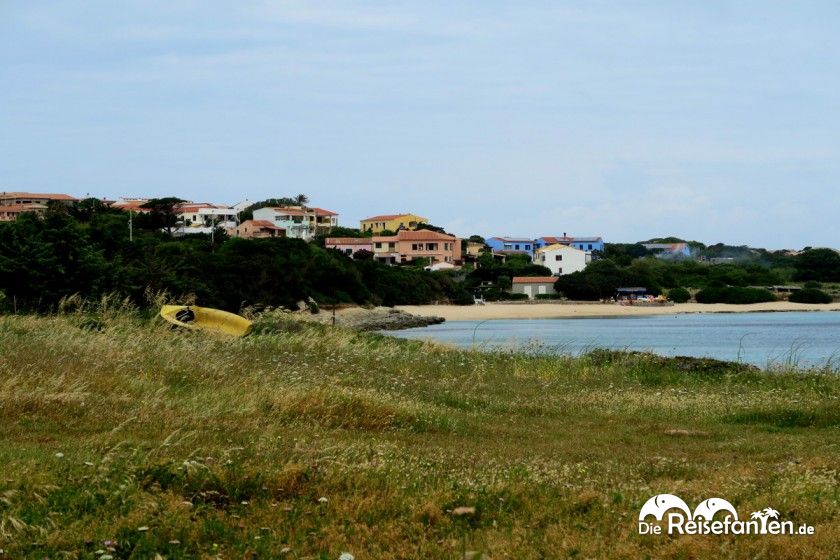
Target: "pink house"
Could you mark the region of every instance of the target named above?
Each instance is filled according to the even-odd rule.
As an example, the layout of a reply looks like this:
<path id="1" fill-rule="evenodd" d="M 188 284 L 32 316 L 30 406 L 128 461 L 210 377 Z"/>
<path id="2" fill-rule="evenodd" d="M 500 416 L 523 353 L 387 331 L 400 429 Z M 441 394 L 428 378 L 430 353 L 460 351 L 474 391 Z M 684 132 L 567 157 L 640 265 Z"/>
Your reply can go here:
<path id="1" fill-rule="evenodd" d="M 341 237 L 337 238 L 325 238 L 325 247 L 339 250 L 340 251 L 348 256 L 352 257 L 357 251 L 364 250 L 371 252 L 373 252 L 373 247 L 372 238 L 368 237 L 360 238 L 354 238 Z"/>
<path id="2" fill-rule="evenodd" d="M 418 258 L 424 258 L 429 259 L 429 264 L 448 263 L 455 265 L 461 264 L 461 240 L 455 236 L 422 229 L 415 231 L 403 230 L 392 236 L 378 236 L 358 238 L 328 238 L 324 241 L 326 247 L 340 250 L 349 256 L 362 249 L 372 252 L 377 261 L 394 264 L 408 262 Z"/>

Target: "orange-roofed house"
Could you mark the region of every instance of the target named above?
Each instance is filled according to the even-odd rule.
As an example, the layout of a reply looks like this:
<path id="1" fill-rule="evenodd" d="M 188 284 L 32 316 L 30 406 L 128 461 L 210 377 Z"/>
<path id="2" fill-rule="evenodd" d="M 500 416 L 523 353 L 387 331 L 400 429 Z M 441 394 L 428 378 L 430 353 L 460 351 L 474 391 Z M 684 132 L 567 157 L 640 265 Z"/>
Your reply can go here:
<path id="1" fill-rule="evenodd" d="M 0 192 L 0 206 L 28 205 L 35 204 L 47 205 L 51 202 L 59 202 L 68 206 L 79 200 L 67 194 L 36 193 L 24 192 Z"/>
<path id="2" fill-rule="evenodd" d="M 350 237 L 330 237 L 325 239 L 325 247 L 335 249 L 351 257 L 357 252 L 363 250 L 373 253 L 373 241 L 371 237 L 354 238 Z"/>
<path id="3" fill-rule="evenodd" d="M 360 221 L 360 231 L 367 232 L 380 233 L 384 231 L 397 232 L 403 230 L 416 230 L 419 225 L 428 223 L 428 219 L 424 217 L 409 213 L 404 214 L 393 214 L 373 216 L 364 219 Z"/>
<path id="4" fill-rule="evenodd" d="M 47 210 L 47 206 L 42 204 L 19 204 L 17 205 L 0 205 L 0 222 L 4 222 L 15 221 L 19 215 L 25 212 L 34 212 L 37 214 L 42 214 Z"/>
<path id="5" fill-rule="evenodd" d="M 239 237 L 247 239 L 270 238 L 283 237 L 287 236 L 285 230 L 266 220 L 255 220 L 247 220 L 236 226 L 228 229 L 228 234 L 234 237 Z"/>
<path id="6" fill-rule="evenodd" d="M 373 252 L 373 258 L 380 262 L 391 264 L 407 263 L 419 258 L 428 259 L 430 265 L 445 263 L 456 265 L 461 265 L 461 240 L 455 236 L 428 230 L 420 230 L 414 231 L 402 230 L 391 236 L 379 236 L 356 238 L 328 238 L 324 241 L 326 247 L 339 250 L 350 256 L 362 249 Z"/>
<path id="7" fill-rule="evenodd" d="M 428 230 L 421 230 L 413 231 L 403 230 L 398 232 L 393 236 L 373 236 L 373 243 L 374 258 L 383 262 L 400 263 L 410 262 L 419 258 L 428 259 L 430 265 L 443 262 L 457 265 L 461 264 L 461 240 L 455 236 Z"/>
<path id="8" fill-rule="evenodd" d="M 512 279 L 512 293 L 526 294 L 529 299 L 535 299 L 536 295 L 547 294 L 555 294 L 554 285 L 558 278 L 551 276 L 543 277 L 523 277 L 517 276 Z"/>
<path id="9" fill-rule="evenodd" d="M 267 221 L 276 226 L 285 229 L 287 237 L 303 239 L 309 241 L 316 235 L 329 233 L 332 229 L 338 225 L 338 213 L 317 207 L 297 206 L 289 206 L 287 207 L 265 207 L 253 211 L 253 220 Z"/>

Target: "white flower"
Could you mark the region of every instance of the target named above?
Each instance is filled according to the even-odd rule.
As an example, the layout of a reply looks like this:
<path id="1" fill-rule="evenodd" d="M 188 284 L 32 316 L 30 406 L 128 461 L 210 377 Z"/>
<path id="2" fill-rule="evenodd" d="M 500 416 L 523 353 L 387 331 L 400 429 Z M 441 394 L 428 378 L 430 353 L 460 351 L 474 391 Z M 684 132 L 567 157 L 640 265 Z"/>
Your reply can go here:
<path id="1" fill-rule="evenodd" d="M 344 552 L 340 555 L 339 560 L 354 560 L 354 556 L 348 552 Z"/>

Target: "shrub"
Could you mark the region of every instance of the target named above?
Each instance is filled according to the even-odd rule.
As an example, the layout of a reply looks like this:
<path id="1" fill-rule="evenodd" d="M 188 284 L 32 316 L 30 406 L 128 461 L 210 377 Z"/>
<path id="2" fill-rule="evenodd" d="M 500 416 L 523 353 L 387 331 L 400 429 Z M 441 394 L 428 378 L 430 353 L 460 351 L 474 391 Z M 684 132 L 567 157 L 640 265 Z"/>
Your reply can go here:
<path id="1" fill-rule="evenodd" d="M 668 298 L 672 301 L 676 303 L 684 303 L 690 300 L 691 296 L 688 290 L 680 287 L 676 287 L 668 291 Z"/>
<path id="2" fill-rule="evenodd" d="M 822 288 L 822 284 L 820 282 L 814 281 L 808 281 L 804 283 L 804 288 L 809 289 L 820 289 Z"/>
<path id="3" fill-rule="evenodd" d="M 775 295 L 765 289 L 760 288 L 738 287 L 709 287 L 699 291 L 695 296 L 696 302 L 705 304 L 712 303 L 747 304 L 776 301 Z"/>
<path id="4" fill-rule="evenodd" d="M 529 299 L 529 295 L 522 293 L 508 293 L 502 296 L 502 300 L 514 300 L 512 301 L 521 300 L 525 300 Z"/>
<path id="5" fill-rule="evenodd" d="M 539 294 L 535 295 L 536 299 L 545 300 L 558 300 L 563 298 L 564 297 L 562 293 L 551 293 L 549 294 Z"/>
<path id="6" fill-rule="evenodd" d="M 833 300 L 832 296 L 822 290 L 810 288 L 806 288 L 801 290 L 795 291 L 789 296 L 789 301 L 799 303 L 807 303 L 822 304 L 831 303 Z"/>

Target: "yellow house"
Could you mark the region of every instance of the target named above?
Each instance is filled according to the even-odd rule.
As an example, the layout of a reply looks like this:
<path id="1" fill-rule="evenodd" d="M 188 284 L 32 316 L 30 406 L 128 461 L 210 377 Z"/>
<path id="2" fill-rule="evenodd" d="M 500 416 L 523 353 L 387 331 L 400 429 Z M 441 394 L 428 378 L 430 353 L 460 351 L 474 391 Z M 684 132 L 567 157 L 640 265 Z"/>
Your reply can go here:
<path id="1" fill-rule="evenodd" d="M 416 230 L 418 225 L 422 223 L 428 223 L 428 219 L 414 214 L 394 214 L 390 215 L 380 215 L 367 218 L 360 221 L 360 229 L 364 232 L 371 231 L 374 233 L 379 233 L 385 230 L 395 232 L 402 230 Z"/>

